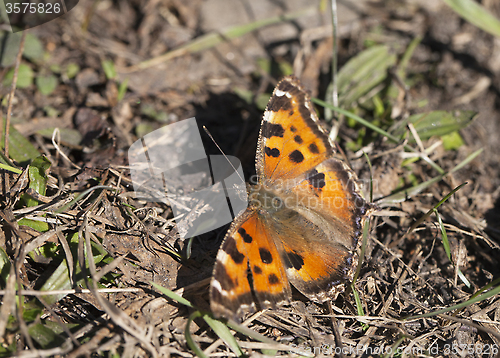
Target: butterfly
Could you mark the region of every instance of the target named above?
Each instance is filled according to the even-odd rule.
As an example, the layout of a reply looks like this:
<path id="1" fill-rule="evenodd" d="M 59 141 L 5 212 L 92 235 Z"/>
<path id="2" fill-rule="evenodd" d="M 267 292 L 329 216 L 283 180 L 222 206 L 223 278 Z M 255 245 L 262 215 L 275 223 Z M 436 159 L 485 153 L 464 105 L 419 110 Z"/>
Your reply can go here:
<path id="1" fill-rule="evenodd" d="M 363 199 L 356 175 L 345 163 L 333 157 L 335 150 L 324 130 L 320 125 L 308 93 L 294 76 L 287 76 L 278 83 L 269 101 L 262 120 L 256 155 L 257 184 L 248 188 L 249 205 L 235 219 L 229 229 L 218 252 L 210 286 L 211 309 L 215 316 L 238 321 L 246 313 L 252 313 L 259 309 L 272 308 L 289 301 L 291 297 L 291 285 L 312 301 L 323 303 L 329 299 L 336 299 L 339 293 L 343 292 L 345 284 L 351 281 L 358 262 L 357 251 L 363 226 L 373 207 Z"/>

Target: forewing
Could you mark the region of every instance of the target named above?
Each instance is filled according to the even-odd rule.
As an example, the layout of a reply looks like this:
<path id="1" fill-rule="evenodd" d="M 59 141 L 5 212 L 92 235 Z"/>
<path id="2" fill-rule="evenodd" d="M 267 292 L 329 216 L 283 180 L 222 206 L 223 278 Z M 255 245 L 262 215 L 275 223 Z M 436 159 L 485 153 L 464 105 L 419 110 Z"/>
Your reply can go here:
<path id="1" fill-rule="evenodd" d="M 326 159 L 334 152 L 326 134 L 321 127 L 307 92 L 294 76 L 288 76 L 279 82 L 267 106 L 262 122 L 256 158 L 257 172 L 261 180 L 267 180 L 273 182 L 279 179 L 284 180 L 294 178 L 301 174 L 310 170 Z"/>

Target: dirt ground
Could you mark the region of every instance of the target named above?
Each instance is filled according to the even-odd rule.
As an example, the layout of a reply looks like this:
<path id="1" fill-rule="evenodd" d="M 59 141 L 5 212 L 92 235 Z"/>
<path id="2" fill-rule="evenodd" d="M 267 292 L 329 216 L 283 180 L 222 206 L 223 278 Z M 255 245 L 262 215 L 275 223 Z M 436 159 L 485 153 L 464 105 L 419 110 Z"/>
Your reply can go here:
<path id="1" fill-rule="evenodd" d="M 134 195 L 127 158 L 129 147 L 143 135 L 170 123 L 193 117 L 214 137 L 202 136 L 207 154 L 232 154 L 241 160 L 246 178 L 255 172 L 254 158 L 263 109 L 277 81 L 286 74 L 295 73 L 314 97 L 324 99 L 331 79 L 332 31 L 329 11 L 318 2 L 257 0 L 253 1 L 198 0 L 96 1 L 83 0 L 67 15 L 27 31 L 26 51 L 20 63 L 33 71 L 26 85 L 17 85 L 11 115 L 12 126 L 51 162 L 45 191 L 30 211 L 22 196 L 33 193 L 27 176 L 2 171 L 0 243 L 4 253 L 1 271 L 4 302 L 0 322 L 1 356 L 159 356 L 190 357 L 196 355 L 185 334 L 186 324 L 193 340 L 207 356 L 235 356 L 239 350 L 229 348 L 200 316 L 190 322 L 194 310 L 162 294 L 151 281 L 184 297 L 200 310 L 210 312 L 208 289 L 216 254 L 229 225 L 201 235 L 190 241 L 179 239 L 171 209 L 165 203 L 144 201 Z M 292 304 L 247 317 L 244 325 L 273 341 L 231 330 L 245 355 L 328 356 L 343 348 L 344 356 L 418 356 L 491 357 L 498 353 L 500 342 L 500 293 L 453 310 L 427 317 L 411 318 L 466 302 L 476 292 L 500 277 L 500 102 L 500 40 L 462 19 L 442 1 L 367 1 L 338 2 L 338 68 L 368 48 L 386 44 L 397 65 L 389 67 L 385 79 L 347 108 L 388 131 L 412 114 L 441 110 L 478 112 L 471 124 L 459 131 L 463 145 L 445 150 L 438 136 L 423 140 L 429 159 L 448 172 L 479 149 L 484 150 L 464 167 L 397 203 L 382 200 L 390 195 L 436 177 L 440 174 L 423 160 L 410 160 L 402 146 L 347 120 L 323 122 L 327 129 L 340 122 L 337 143 L 364 183 L 371 177 L 363 150 L 373 163 L 374 199 L 380 210 L 372 217 L 366 249 L 356 287 L 359 303 L 350 289 L 329 306 L 310 302 L 295 290 Z M 1 26 L 0 73 L 3 124 L 11 86 L 7 79 L 13 68 L 22 33 L 10 34 Z M 30 292 L 49 289 L 47 285 L 72 251 L 75 269 L 65 284 L 53 284 L 52 289 L 91 289 L 53 296 L 42 305 Z M 449 241 L 451 262 L 447 255 L 437 217 L 433 213 L 406 235 L 411 226 L 457 186 L 468 182 L 438 209 Z M 80 270 L 84 245 L 103 248 L 95 267 Z M 21 314 L 12 291 L 16 281 L 7 279 L 8 270 L 26 290 Z M 397 67 L 411 43 L 418 44 L 406 66 L 404 78 L 398 77 Z M 47 229 L 39 229 L 18 220 L 49 217 Z M 483 0 L 482 5 L 500 19 L 500 4 L 492 0 Z M 14 160 L 22 171 L 31 160 Z M 61 140 L 53 142 L 52 132 L 59 127 Z M 111 291 L 98 294 L 92 280 L 97 280 L 100 288 Z M 248 32 L 239 25 L 260 24 Z M 389 97 L 391 85 L 401 97 Z M 273 23 L 264 27 L 260 22 L 274 17 Z M 317 106 L 321 119 L 329 114 Z M 421 151 L 418 144 L 407 143 Z"/>

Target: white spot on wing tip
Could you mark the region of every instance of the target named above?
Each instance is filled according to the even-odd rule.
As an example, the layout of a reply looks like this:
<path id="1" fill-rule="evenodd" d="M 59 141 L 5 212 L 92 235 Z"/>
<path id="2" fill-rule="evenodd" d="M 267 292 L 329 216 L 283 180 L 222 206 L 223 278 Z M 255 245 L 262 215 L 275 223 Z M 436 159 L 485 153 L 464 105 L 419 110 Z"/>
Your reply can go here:
<path id="1" fill-rule="evenodd" d="M 221 295 L 226 297 L 228 296 L 228 292 L 222 289 L 220 282 L 216 280 L 212 280 L 211 285 L 212 288 L 217 290 Z"/>
<path id="2" fill-rule="evenodd" d="M 221 250 L 220 249 L 217 255 L 217 260 L 221 262 L 221 263 L 225 263 L 228 259 L 229 256 L 228 255 L 225 251 Z"/>
<path id="3" fill-rule="evenodd" d="M 264 112 L 263 121 L 269 122 L 270 117 L 271 113 L 272 112 L 267 110 Z"/>
<path id="4" fill-rule="evenodd" d="M 279 97 L 281 97 L 285 95 L 287 93 L 278 89 L 276 89 L 274 94 Z"/>
<path id="5" fill-rule="evenodd" d="M 290 93 L 288 92 L 286 92 L 276 88 L 274 92 L 274 95 L 279 97 L 286 96 L 287 98 L 291 98 L 292 97 Z"/>

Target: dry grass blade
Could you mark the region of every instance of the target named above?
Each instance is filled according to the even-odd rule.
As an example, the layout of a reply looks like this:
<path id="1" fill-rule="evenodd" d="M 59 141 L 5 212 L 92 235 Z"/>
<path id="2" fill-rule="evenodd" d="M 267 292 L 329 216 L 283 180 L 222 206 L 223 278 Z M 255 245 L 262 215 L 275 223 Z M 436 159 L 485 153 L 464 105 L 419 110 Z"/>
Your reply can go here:
<path id="1" fill-rule="evenodd" d="M 318 10 L 314 7 L 310 7 L 302 10 L 280 16 L 277 16 L 247 24 L 235 26 L 225 30 L 215 33 L 210 33 L 203 35 L 196 39 L 176 49 L 159 56 L 121 70 L 120 72 L 127 73 L 133 72 L 151 67 L 186 54 L 193 54 L 213 47 L 222 42 L 245 35 L 260 28 L 286 21 L 313 14 Z"/>
<path id="2" fill-rule="evenodd" d="M 22 35 L 19 50 L 16 58 L 14 74 L 7 109 L 6 121 L 5 125 L 4 148 L 4 154 L 7 159 L 9 156 L 9 142 L 10 124 L 13 101 L 17 83 L 17 78 L 22 56 L 24 50 L 24 46 L 26 37 L 26 31 L 24 31 Z"/>
<path id="3" fill-rule="evenodd" d="M 15 266 L 9 262 L 10 265 L 8 277 L 6 281 L 6 291 L 2 298 L 2 304 L 0 307 L 0 337 L 4 337 L 5 331 L 7 324 L 9 318 L 11 314 L 11 308 L 14 306 L 16 295 L 15 285 L 16 283 Z"/>
<path id="4" fill-rule="evenodd" d="M 85 216 L 83 228 L 85 228 L 84 237 L 85 251 L 88 253 L 87 260 L 79 261 L 83 264 L 88 261 L 91 280 L 87 280 L 88 287 L 93 293 L 100 305 L 109 316 L 112 321 L 123 329 L 133 337 L 137 339 L 150 354 L 154 357 L 159 357 L 158 351 L 152 344 L 148 336 L 145 328 L 140 326 L 134 319 L 126 314 L 112 303 L 103 297 L 97 291 L 98 274 L 96 264 L 92 254 L 91 237 L 90 239 L 91 233 L 86 225 L 88 218 Z"/>
<path id="5" fill-rule="evenodd" d="M 224 342 L 228 345 L 233 352 L 238 356 L 244 356 L 243 352 L 228 328 L 229 327 L 236 331 L 267 344 L 276 344 L 273 340 L 267 338 L 248 328 L 233 322 L 228 322 L 224 323 L 211 317 L 206 313 L 196 310 L 190 317 L 185 329 L 185 336 L 189 345 L 198 356 L 205 357 L 205 354 L 194 340 L 189 330 L 190 323 L 195 319 L 200 317 L 204 319 L 205 321 L 220 338 Z M 196 309 L 189 301 L 175 293 L 151 281 L 152 285 L 168 297 L 173 300 L 188 307 Z M 281 347 L 282 350 L 285 347 Z"/>

